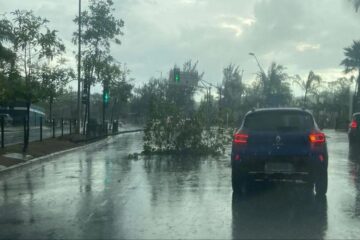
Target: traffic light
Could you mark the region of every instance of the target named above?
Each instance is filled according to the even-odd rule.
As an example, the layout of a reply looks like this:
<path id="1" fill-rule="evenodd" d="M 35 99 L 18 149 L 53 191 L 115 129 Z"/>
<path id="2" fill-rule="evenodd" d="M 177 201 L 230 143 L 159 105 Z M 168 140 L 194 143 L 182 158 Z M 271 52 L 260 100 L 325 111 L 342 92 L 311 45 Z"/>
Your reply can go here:
<path id="1" fill-rule="evenodd" d="M 173 77 L 175 82 L 178 83 L 180 82 L 180 69 L 178 68 L 174 68 L 173 75 L 174 73 L 174 77 Z"/>
<path id="2" fill-rule="evenodd" d="M 104 103 L 107 104 L 109 103 L 110 97 L 109 92 L 104 92 L 103 99 Z"/>
<path id="3" fill-rule="evenodd" d="M 109 84 L 106 80 L 104 83 L 103 96 L 103 102 L 105 106 L 107 106 L 110 100 L 109 88 Z"/>

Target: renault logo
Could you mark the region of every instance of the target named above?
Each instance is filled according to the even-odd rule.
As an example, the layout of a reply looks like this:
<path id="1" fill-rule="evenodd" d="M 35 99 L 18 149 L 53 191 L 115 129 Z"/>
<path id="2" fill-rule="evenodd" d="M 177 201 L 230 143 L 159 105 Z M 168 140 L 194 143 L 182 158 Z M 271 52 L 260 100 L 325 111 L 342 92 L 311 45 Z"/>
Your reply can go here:
<path id="1" fill-rule="evenodd" d="M 276 146 L 278 148 L 283 145 L 281 137 L 278 135 L 277 137 L 276 135 L 274 146 Z"/>

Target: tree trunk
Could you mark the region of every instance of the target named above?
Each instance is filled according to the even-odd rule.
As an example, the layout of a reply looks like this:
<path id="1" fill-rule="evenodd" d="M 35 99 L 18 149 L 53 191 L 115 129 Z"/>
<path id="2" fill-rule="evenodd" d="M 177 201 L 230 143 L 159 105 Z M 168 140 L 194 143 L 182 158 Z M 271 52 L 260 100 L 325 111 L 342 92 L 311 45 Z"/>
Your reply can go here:
<path id="1" fill-rule="evenodd" d="M 29 125 L 30 119 L 30 107 L 31 103 L 29 99 L 26 103 L 26 114 L 25 119 L 26 119 L 25 123 L 25 127 L 24 132 L 25 130 L 24 136 L 25 134 L 24 141 L 23 152 L 25 153 L 27 151 L 29 142 L 29 137 L 30 123 Z"/>
<path id="2" fill-rule="evenodd" d="M 83 133 L 85 136 L 85 132 L 86 128 L 85 130 L 87 116 L 88 110 L 87 112 L 88 107 L 86 103 L 85 108 L 83 122 Z"/>
<path id="3" fill-rule="evenodd" d="M 117 104 L 118 100 L 118 98 L 116 97 L 113 103 L 111 114 L 110 122 L 111 121 L 112 122 L 113 121 L 114 113 L 114 109 Z"/>
<path id="4" fill-rule="evenodd" d="M 52 110 L 53 102 L 53 97 L 50 97 L 49 104 L 49 115 L 51 121 L 53 118 Z"/>
<path id="5" fill-rule="evenodd" d="M 102 125 L 103 135 L 105 132 L 105 121 L 106 115 L 105 117 L 106 111 L 106 104 L 104 100 L 104 95 L 105 91 L 103 89 L 103 94 L 102 101 L 103 105 L 102 103 Z"/>
<path id="6" fill-rule="evenodd" d="M 27 151 L 29 142 L 29 132 L 30 124 L 29 126 L 30 117 L 30 113 L 31 97 L 30 90 L 31 92 L 30 85 L 30 66 L 28 69 L 27 62 L 27 48 L 25 45 L 24 54 L 24 61 L 25 81 L 26 87 L 25 91 L 26 107 L 25 119 L 24 138 L 24 142 L 23 151 L 24 153 Z"/>
<path id="7" fill-rule="evenodd" d="M 354 112 L 358 112 L 360 109 L 359 105 L 360 97 L 359 92 L 360 94 L 360 70 L 359 68 L 359 72 L 357 80 L 356 96 L 355 103 L 354 101 L 353 106 Z"/>
<path id="8" fill-rule="evenodd" d="M 91 84 L 89 83 L 87 87 L 88 87 L 88 96 L 85 112 L 84 122 L 83 129 L 83 134 L 87 135 L 89 134 L 88 127 L 87 129 L 88 124 L 90 121 L 90 92 Z"/>

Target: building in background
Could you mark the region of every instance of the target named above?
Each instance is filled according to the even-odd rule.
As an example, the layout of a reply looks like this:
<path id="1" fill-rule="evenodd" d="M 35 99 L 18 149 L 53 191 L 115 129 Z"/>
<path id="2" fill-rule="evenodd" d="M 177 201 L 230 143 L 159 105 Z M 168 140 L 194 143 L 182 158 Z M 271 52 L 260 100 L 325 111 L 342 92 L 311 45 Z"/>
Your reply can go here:
<path id="1" fill-rule="evenodd" d="M 12 117 L 13 121 L 13 125 L 22 125 L 26 116 L 26 103 L 22 102 L 17 102 L 13 104 L 11 105 L 13 106 L 0 106 L 0 114 L 8 114 Z M 39 126 L 41 116 L 44 120 L 45 118 L 45 112 L 43 108 L 32 104 L 30 108 L 30 117 L 29 122 L 31 126 Z"/>

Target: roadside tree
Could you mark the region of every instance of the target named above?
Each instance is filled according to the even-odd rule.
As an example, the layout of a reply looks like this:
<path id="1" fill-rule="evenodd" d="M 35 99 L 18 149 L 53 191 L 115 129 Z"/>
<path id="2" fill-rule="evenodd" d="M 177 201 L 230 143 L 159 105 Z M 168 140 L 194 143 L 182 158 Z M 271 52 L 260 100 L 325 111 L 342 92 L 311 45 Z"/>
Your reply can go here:
<path id="1" fill-rule="evenodd" d="M 288 80 L 290 79 L 289 75 L 285 71 L 285 67 L 277 64 L 274 61 L 270 66 L 268 70 L 267 74 L 261 71 L 257 74 L 257 78 L 261 86 L 262 86 L 263 98 L 261 105 L 265 107 L 270 107 L 287 106 L 291 102 L 292 98 L 292 94 Z"/>
<path id="2" fill-rule="evenodd" d="M 43 18 L 35 16 L 32 11 L 24 11 L 16 10 L 11 13 L 11 20 L 3 19 L 1 23 L 6 23 L 8 32 L 10 49 L 14 54 L 15 58 L 11 73 L 9 76 L 9 81 L 19 83 L 17 90 L 15 95 L 25 100 L 27 111 L 27 119 L 29 119 L 30 109 L 31 103 L 38 101 L 40 94 L 40 84 L 33 75 L 42 60 L 47 60 L 48 63 L 56 57 L 64 52 L 65 48 L 61 41 L 57 36 L 57 31 L 49 29 L 48 24 L 49 21 Z M 29 138 L 29 121 L 27 121 L 25 135 L 24 151 L 27 150 Z"/>
<path id="3" fill-rule="evenodd" d="M 62 67 L 64 64 L 64 60 L 60 60 L 58 64 L 54 66 L 50 66 L 46 64 L 42 65 L 38 70 L 36 74 L 38 79 L 40 80 L 41 88 L 41 94 L 39 98 L 43 99 L 48 103 L 49 109 L 49 119 L 53 119 L 53 110 L 52 112 L 54 102 L 57 98 L 65 93 L 66 87 L 70 80 L 75 78 L 75 74 L 71 68 Z"/>
<path id="4" fill-rule="evenodd" d="M 240 71 L 239 66 L 235 66 L 234 64 L 230 64 L 223 69 L 223 77 L 222 86 L 219 92 L 219 110 L 222 120 L 226 119 L 226 122 L 230 121 L 231 125 L 238 119 L 240 114 L 243 110 L 241 109 L 242 101 L 242 97 L 244 93 L 244 86 L 242 82 L 242 74 Z"/>
<path id="5" fill-rule="evenodd" d="M 91 86 L 97 83 L 102 83 L 104 86 L 104 79 L 101 78 L 101 74 L 104 66 L 104 62 L 110 61 L 112 59 L 110 52 L 111 42 L 120 46 L 121 42 L 119 36 L 123 35 L 122 29 L 124 25 L 123 20 L 119 19 L 114 16 L 114 4 L 112 0 L 90 0 L 89 9 L 82 12 L 81 15 L 81 29 L 82 27 L 81 38 L 82 46 L 83 50 L 81 54 L 82 56 L 82 70 L 83 72 L 85 89 L 90 97 L 91 91 Z M 79 32 L 74 32 L 74 36 L 73 40 L 74 44 L 78 44 Z M 89 118 L 89 106 L 87 103 L 85 113 L 85 119 Z M 74 23 L 79 23 L 79 16 L 75 16 Z"/>
<path id="6" fill-rule="evenodd" d="M 317 76 L 313 71 L 310 71 L 306 80 L 301 79 L 301 78 L 299 75 L 295 76 L 295 80 L 294 78 L 295 83 L 299 85 L 301 89 L 305 92 L 304 95 L 303 106 L 306 107 L 307 107 L 307 98 L 309 93 L 311 94 L 316 92 L 319 88 L 321 83 L 321 78 L 318 74 Z"/>
<path id="7" fill-rule="evenodd" d="M 355 91 L 355 96 L 357 97 L 356 102 L 359 101 L 360 97 L 359 95 L 360 91 L 360 41 L 353 41 L 353 44 L 349 47 L 344 48 L 345 59 L 342 60 L 340 64 L 344 66 L 344 72 L 345 74 L 353 72 L 357 72 L 356 84 Z M 360 110 L 360 106 L 357 105 L 359 104 L 355 104 L 354 108 L 355 112 Z"/>

